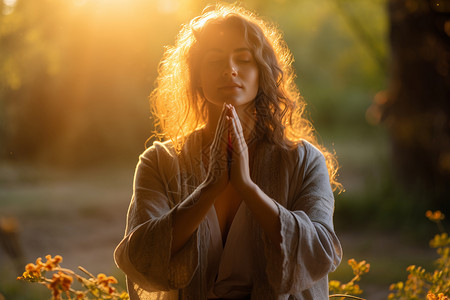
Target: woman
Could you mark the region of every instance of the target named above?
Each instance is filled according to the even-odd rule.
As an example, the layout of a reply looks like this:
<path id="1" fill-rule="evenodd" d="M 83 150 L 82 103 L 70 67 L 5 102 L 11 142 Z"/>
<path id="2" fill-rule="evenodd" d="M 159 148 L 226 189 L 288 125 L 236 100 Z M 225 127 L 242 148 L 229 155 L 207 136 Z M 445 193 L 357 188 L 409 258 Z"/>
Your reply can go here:
<path id="1" fill-rule="evenodd" d="M 289 52 L 277 30 L 239 6 L 219 5 L 194 19 L 180 30 L 175 47 L 167 49 L 159 70 L 158 85 L 151 97 L 161 133 L 170 139 L 163 142 L 156 142 L 141 155 L 135 174 L 134 191 L 128 213 L 125 237 L 115 251 L 116 262 L 127 276 L 129 293 L 133 299 L 328 299 L 328 273 L 334 271 L 341 259 L 341 247 L 333 229 L 334 199 L 331 187 L 340 188 L 335 179 L 337 166 L 334 156 L 317 144 L 311 124 L 301 116 L 305 106 L 295 88 Z"/>

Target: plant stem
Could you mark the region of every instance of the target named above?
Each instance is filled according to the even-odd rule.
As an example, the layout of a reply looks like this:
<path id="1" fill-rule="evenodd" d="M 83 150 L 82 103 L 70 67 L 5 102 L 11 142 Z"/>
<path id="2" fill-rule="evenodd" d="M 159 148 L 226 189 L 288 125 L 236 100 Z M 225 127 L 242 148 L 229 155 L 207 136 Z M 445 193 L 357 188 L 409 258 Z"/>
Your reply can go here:
<path id="1" fill-rule="evenodd" d="M 329 298 L 338 298 L 340 297 L 353 299 L 362 300 L 366 300 L 366 299 L 351 295 L 341 294 L 332 294 L 334 295 L 329 295 Z"/>

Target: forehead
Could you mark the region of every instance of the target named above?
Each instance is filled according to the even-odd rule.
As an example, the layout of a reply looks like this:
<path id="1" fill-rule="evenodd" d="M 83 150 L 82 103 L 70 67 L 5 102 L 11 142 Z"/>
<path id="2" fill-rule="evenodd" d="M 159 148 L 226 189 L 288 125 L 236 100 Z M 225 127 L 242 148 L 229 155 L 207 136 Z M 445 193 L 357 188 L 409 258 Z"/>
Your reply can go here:
<path id="1" fill-rule="evenodd" d="M 199 43 L 200 47 L 204 53 L 212 51 L 214 52 L 233 51 L 237 50 L 242 51 L 246 50 L 250 51 L 250 46 L 248 42 L 245 37 L 244 28 L 237 26 L 211 25 L 205 31 Z"/>

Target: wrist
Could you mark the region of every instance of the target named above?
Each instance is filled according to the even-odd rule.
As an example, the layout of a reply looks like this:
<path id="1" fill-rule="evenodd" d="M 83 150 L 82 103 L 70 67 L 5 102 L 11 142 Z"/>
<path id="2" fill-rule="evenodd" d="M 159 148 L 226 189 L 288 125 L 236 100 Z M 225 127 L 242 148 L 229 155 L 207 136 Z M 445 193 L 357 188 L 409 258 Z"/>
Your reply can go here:
<path id="1" fill-rule="evenodd" d="M 206 193 L 210 192 L 213 188 L 213 185 L 211 181 L 205 180 L 205 181 L 201 183 L 198 187 L 198 189 L 199 189 L 201 193 Z"/>
<path id="2" fill-rule="evenodd" d="M 259 186 L 252 181 L 249 182 L 244 184 L 238 188 L 239 192 L 246 198 L 250 197 L 250 196 L 255 194 L 258 193 L 259 187 Z"/>
<path id="3" fill-rule="evenodd" d="M 223 188 L 216 182 L 212 180 L 206 180 L 200 184 L 198 188 L 200 190 L 201 194 L 205 194 L 209 196 L 213 196 L 219 194 Z"/>

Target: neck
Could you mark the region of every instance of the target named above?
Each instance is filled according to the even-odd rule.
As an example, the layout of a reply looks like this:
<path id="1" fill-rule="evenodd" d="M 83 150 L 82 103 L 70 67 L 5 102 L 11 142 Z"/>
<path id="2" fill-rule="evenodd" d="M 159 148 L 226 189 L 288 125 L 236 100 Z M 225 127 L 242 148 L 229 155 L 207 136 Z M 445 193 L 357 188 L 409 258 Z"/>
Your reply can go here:
<path id="1" fill-rule="evenodd" d="M 244 105 L 239 106 L 235 106 L 235 109 L 240 121 L 244 134 L 244 138 L 248 141 L 251 133 L 254 127 L 255 122 L 254 115 L 254 100 Z M 222 108 L 208 102 L 208 118 L 207 123 L 203 131 L 204 137 L 209 144 L 214 138 L 215 132 L 222 109 Z"/>

